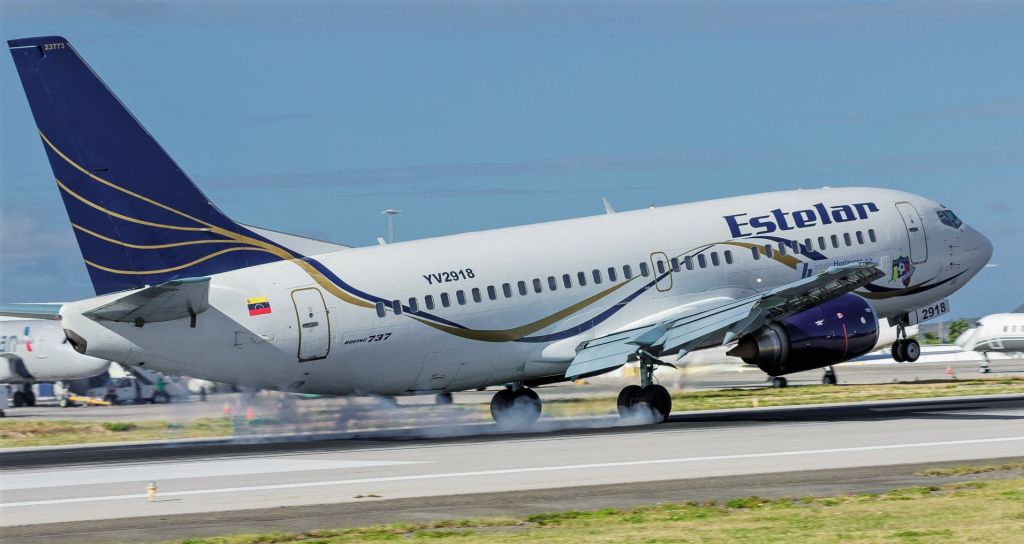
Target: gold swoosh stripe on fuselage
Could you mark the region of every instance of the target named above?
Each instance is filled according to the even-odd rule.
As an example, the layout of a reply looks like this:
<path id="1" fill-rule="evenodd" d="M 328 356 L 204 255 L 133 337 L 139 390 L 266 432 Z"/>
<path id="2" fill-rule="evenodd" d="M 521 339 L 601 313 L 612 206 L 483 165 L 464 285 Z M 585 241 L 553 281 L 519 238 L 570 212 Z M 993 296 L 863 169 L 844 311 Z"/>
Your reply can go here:
<path id="1" fill-rule="evenodd" d="M 770 258 L 779 262 L 795 270 L 797 269 L 797 265 L 802 264 L 802 261 L 791 255 L 780 255 L 774 250 Z M 732 245 L 749 249 L 752 248 L 756 248 L 761 255 L 767 255 L 763 245 L 732 241 L 718 242 L 722 244 Z"/>

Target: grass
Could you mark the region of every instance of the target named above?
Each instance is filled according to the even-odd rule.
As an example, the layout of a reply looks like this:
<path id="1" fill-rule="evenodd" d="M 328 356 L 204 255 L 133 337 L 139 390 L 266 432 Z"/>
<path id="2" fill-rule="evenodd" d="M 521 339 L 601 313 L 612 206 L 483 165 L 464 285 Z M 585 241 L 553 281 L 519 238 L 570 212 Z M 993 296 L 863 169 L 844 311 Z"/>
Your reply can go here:
<path id="1" fill-rule="evenodd" d="M 544 513 L 506 518 L 452 520 L 418 524 L 397 524 L 285 534 L 238 535 L 185 540 L 186 544 L 324 544 L 432 540 L 466 544 L 537 543 L 695 543 L 742 542 L 746 544 L 841 543 L 995 543 L 1020 542 L 1024 532 L 1024 477 L 1005 480 L 964 482 L 938 486 L 902 488 L 887 493 L 776 499 L 749 497 L 720 502 L 667 503 L 624 510 L 612 509 Z"/>
<path id="2" fill-rule="evenodd" d="M 180 438 L 197 438 L 225 436 L 232 434 L 232 424 L 230 418 L 202 418 L 186 423 L 174 423 L 162 420 L 131 422 L 89 422 L 6 419 L 0 420 L 0 448 L 116 442 L 127 441 L 164 440 Z"/>
<path id="3" fill-rule="evenodd" d="M 927 469 L 916 474 L 921 476 L 942 477 L 961 476 L 974 475 L 986 473 L 1008 471 L 1024 471 L 1024 462 L 1015 462 L 1011 463 L 982 465 L 966 465 L 951 467 L 940 467 Z"/>
<path id="4" fill-rule="evenodd" d="M 889 400 L 977 395 L 1024 393 L 1024 377 L 1007 378 L 858 385 L 817 385 L 799 386 L 777 389 L 768 388 L 754 389 L 732 389 L 701 391 L 673 392 L 673 412 L 755 407 L 755 401 L 759 407 L 838 403 L 878 400 Z M 544 415 L 567 417 L 615 412 L 614 400 L 599 398 L 587 398 L 544 403 Z"/>

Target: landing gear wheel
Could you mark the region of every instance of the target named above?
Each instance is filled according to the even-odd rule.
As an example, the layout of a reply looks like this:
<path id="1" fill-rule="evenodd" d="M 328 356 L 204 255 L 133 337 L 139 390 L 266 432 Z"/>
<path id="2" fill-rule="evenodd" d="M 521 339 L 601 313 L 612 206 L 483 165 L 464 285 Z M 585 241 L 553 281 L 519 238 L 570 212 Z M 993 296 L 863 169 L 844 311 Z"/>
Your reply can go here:
<path id="1" fill-rule="evenodd" d="M 13 407 L 22 407 L 28 404 L 26 396 L 24 392 L 20 391 L 16 391 L 13 395 Z"/>
<path id="2" fill-rule="evenodd" d="M 529 427 L 539 418 L 542 407 L 541 400 L 535 391 L 527 388 L 521 388 L 517 390 L 505 389 L 495 394 L 491 402 L 490 410 L 493 418 L 500 427 L 513 429 Z"/>
<path id="3" fill-rule="evenodd" d="M 25 393 L 26 397 L 27 406 L 34 407 L 36 404 L 36 397 L 34 393 L 32 392 L 27 392 Z"/>
<path id="4" fill-rule="evenodd" d="M 440 393 L 435 396 L 435 404 L 440 406 L 441 405 L 451 405 L 453 402 L 453 398 L 451 393 L 445 392 L 447 393 Z"/>
<path id="5" fill-rule="evenodd" d="M 72 402 L 69 398 L 65 397 L 61 397 L 58 402 L 59 407 L 64 408 L 66 408 L 74 405 Z"/>
<path id="6" fill-rule="evenodd" d="M 903 350 L 903 340 L 896 340 L 891 347 L 891 355 L 894 360 L 899 363 L 906 362 Z"/>
<path id="7" fill-rule="evenodd" d="M 825 371 L 822 378 L 822 384 L 827 385 L 837 385 L 837 377 L 835 372 L 832 367 L 826 367 Z"/>
<path id="8" fill-rule="evenodd" d="M 903 340 L 902 354 L 905 361 L 910 363 L 917 361 L 920 356 L 921 352 L 919 343 L 914 339 L 909 339 Z"/>
<path id="9" fill-rule="evenodd" d="M 622 389 L 617 398 L 617 408 L 619 416 L 624 418 L 631 415 L 643 388 L 638 385 L 629 385 Z"/>
<path id="10" fill-rule="evenodd" d="M 636 406 L 646 408 L 650 413 L 655 423 L 661 423 L 666 421 L 671 411 L 672 402 L 671 395 L 665 387 L 657 384 L 652 384 L 642 388 L 636 400 Z"/>
<path id="11" fill-rule="evenodd" d="M 772 388 L 784 388 L 788 387 L 788 382 L 787 378 L 783 377 L 771 377 L 771 384 Z"/>

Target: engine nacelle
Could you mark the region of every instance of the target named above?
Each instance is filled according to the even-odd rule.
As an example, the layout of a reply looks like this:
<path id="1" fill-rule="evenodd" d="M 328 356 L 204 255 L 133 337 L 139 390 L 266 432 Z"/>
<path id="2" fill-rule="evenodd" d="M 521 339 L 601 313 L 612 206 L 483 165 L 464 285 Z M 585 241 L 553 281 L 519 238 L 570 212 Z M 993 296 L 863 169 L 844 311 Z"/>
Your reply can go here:
<path id="1" fill-rule="evenodd" d="M 878 320 L 872 307 L 865 299 L 851 293 L 847 293 L 833 300 L 783 319 L 781 322 L 771 322 L 755 332 L 740 339 L 739 344 L 727 353 L 742 359 L 747 363 L 756 365 L 770 376 L 778 376 L 827 366 L 849 360 L 870 352 L 875 346 L 879 333 Z"/>

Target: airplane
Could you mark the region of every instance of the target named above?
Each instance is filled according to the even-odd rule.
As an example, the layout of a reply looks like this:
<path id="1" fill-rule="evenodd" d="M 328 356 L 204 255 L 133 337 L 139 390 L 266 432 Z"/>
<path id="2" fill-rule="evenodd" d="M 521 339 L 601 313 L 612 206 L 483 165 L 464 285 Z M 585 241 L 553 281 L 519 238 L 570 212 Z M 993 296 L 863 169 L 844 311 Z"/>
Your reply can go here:
<path id="1" fill-rule="evenodd" d="M 1001 353 L 1024 352 L 1024 312 L 992 314 L 980 319 L 970 328 L 962 333 L 954 343 L 964 351 L 973 351 L 981 353 L 984 357 L 980 367 L 980 372 L 987 373 L 991 372 L 989 354 L 994 352 Z"/>
<path id="2" fill-rule="evenodd" d="M 20 385 L 12 394 L 13 406 L 35 406 L 36 399 L 32 384 L 88 378 L 105 372 L 110 365 L 109 361 L 78 353 L 68 342 L 58 320 L 16 319 L 0 316 L 0 358 L 4 363 L 0 368 L 0 384 Z"/>
<path id="3" fill-rule="evenodd" d="M 373 394 L 387 396 L 435 394 L 506 384 L 491 400 L 491 414 L 501 426 L 530 426 L 543 407 L 535 387 L 613 371 L 633 359 L 640 363 L 640 383 L 624 387 L 616 401 L 619 414 L 649 413 L 652 421 L 664 421 L 671 411 L 671 395 L 653 379 L 654 369 L 692 351 L 718 345 L 774 376 L 826 366 L 864 354 L 875 345 L 881 318 L 901 331 L 892 348 L 913 361 L 921 347 L 904 333 L 913 312 L 957 291 L 990 260 L 992 244 L 948 208 L 920 195 L 883 188 L 830 188 L 767 193 L 319 253 L 303 253 L 271 232 L 243 226 L 216 208 L 61 36 L 12 39 L 8 44 L 97 296 L 38 313 L 59 320 L 69 341 L 79 352 L 132 365 L 244 386 L 329 395 Z M 0 310 L 31 312 L 31 307 L 13 305 Z"/>

